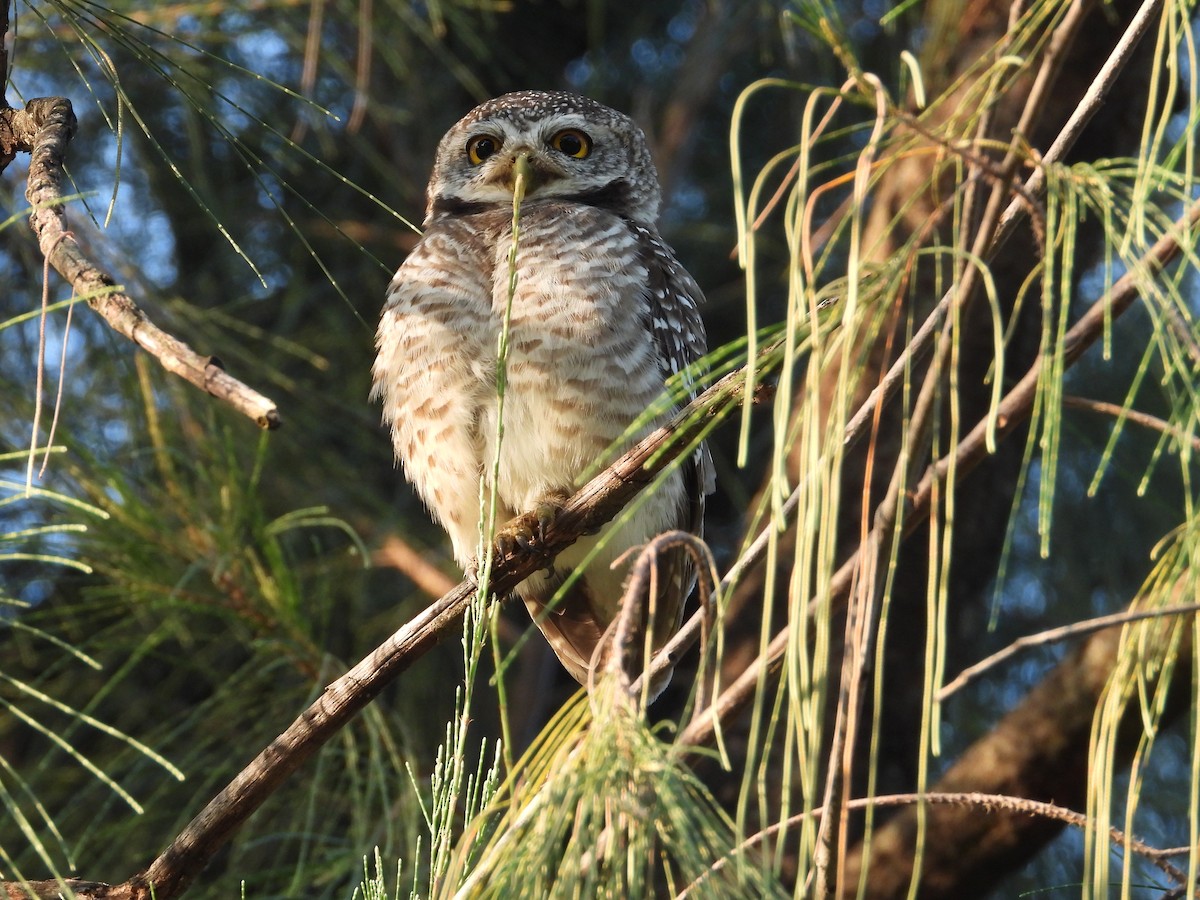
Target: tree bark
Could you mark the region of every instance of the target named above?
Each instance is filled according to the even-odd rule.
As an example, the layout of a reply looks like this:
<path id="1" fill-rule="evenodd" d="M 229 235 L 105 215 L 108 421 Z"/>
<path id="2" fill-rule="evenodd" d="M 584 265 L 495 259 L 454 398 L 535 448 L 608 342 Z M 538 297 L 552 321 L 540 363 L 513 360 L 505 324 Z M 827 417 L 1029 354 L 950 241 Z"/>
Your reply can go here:
<path id="1" fill-rule="evenodd" d="M 933 788 L 933 792 L 965 792 L 1007 794 L 1081 810 L 1086 804 L 1089 743 L 1096 707 L 1117 664 L 1122 629 L 1112 628 L 1093 636 L 1056 668 L 984 737 L 971 746 Z M 1065 828 L 1063 821 L 999 809 L 985 816 L 973 807 L 937 805 L 925 809 L 926 826 L 920 858 L 921 900 L 949 900 L 984 896 L 1008 875 L 1023 865 Z M 918 813 L 914 807 L 903 810 L 874 832 L 867 857 L 861 844 L 849 855 L 841 897 L 856 898 L 863 867 L 868 867 L 865 896 L 869 900 L 897 900 L 907 896 L 917 858 Z M 1186 709 L 1191 667 L 1178 665 L 1167 722 Z M 1140 717 L 1133 711 L 1127 716 L 1128 734 L 1122 748 L 1127 759 L 1141 732 Z"/>

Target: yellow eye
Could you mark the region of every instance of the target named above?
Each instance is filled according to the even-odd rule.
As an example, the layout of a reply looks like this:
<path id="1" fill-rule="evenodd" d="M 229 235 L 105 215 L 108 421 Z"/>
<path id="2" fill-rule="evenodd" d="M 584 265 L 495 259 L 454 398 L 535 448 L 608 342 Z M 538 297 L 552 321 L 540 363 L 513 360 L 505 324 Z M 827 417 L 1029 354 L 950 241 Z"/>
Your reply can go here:
<path id="1" fill-rule="evenodd" d="M 584 132 L 574 129 L 566 129 L 553 135 L 550 139 L 549 143 L 552 148 L 568 156 L 578 159 L 586 158 L 590 154 L 592 145 L 591 140 Z"/>
<path id="2" fill-rule="evenodd" d="M 471 137 L 467 144 L 466 150 L 470 163 L 475 166 L 482 164 L 484 160 L 498 152 L 501 145 L 501 140 L 490 135 L 482 134 Z"/>

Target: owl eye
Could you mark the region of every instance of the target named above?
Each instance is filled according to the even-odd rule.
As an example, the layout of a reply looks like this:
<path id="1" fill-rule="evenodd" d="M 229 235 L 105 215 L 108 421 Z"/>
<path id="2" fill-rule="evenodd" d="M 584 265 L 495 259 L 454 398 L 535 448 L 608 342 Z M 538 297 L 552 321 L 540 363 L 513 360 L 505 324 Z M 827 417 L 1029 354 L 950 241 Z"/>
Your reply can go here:
<path id="1" fill-rule="evenodd" d="M 553 135 L 550 139 L 549 143 L 552 148 L 568 156 L 578 159 L 586 158 L 590 154 L 592 145 L 591 140 L 587 134 L 576 129 L 566 129 Z"/>
<path id="2" fill-rule="evenodd" d="M 466 147 L 467 156 L 471 164 L 476 166 L 482 164 L 485 160 L 500 150 L 501 140 L 490 135 L 482 134 L 470 138 Z"/>

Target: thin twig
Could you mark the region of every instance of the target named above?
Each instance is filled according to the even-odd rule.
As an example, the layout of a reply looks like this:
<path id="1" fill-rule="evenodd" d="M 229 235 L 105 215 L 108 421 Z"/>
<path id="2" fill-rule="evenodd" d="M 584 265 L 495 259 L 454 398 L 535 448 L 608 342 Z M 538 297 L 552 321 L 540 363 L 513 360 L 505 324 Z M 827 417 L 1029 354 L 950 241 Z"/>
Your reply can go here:
<path id="1" fill-rule="evenodd" d="M 1046 167 L 1061 162 L 1097 112 L 1161 5 L 1162 0 L 1146 0 L 1143 4 L 1068 121 L 1049 149 L 1041 158 L 1041 163 L 1025 182 L 1001 216 L 995 239 L 988 254 L 991 259 L 1014 233 L 1023 216 L 1028 215 L 1029 207 L 1026 198 L 1040 196 L 1044 189 Z M 956 286 L 951 286 L 938 303 L 933 314 L 926 320 L 864 403 L 851 419 L 846 429 L 845 443 L 850 447 L 865 431 L 865 424 L 871 417 L 876 406 L 887 402 L 902 385 L 911 367 L 923 359 L 932 348 L 932 341 L 950 307 L 957 290 Z"/>
<path id="2" fill-rule="evenodd" d="M 1048 165 L 1062 160 L 1103 105 L 1108 93 L 1161 9 L 1164 0 L 1145 0 L 1142 4 L 1058 136 L 1024 185 L 1024 192 L 1032 196 L 1040 195 L 1045 188 L 1046 170 Z M 1005 212 L 1000 224 L 1001 240 L 1007 240 L 1019 222 L 1023 206 L 1015 201 Z"/>
<path id="3" fill-rule="evenodd" d="M 1043 167 L 1038 167 L 1002 214 L 986 258 L 992 258 L 1010 237 L 1029 208 L 1025 198 L 1039 196 L 1045 186 L 1044 165 L 1062 160 L 1094 115 L 1146 29 L 1161 0 L 1146 0 L 1097 76 L 1085 96 L 1042 159 Z M 912 366 L 927 356 L 959 291 L 959 285 L 951 285 L 888 371 L 846 425 L 843 438 L 845 447 L 853 446 L 866 433 L 878 407 L 887 402 L 904 383 Z M 711 742 L 717 722 L 726 720 L 743 707 L 756 690 L 763 668 L 769 677 L 779 670 L 789 637 L 786 630 L 776 634 L 767 647 L 714 702 L 707 715 L 696 718 L 680 734 L 677 740 L 682 746 L 695 746 Z M 1039 358 L 1019 386 L 1004 399 L 997 420 L 997 432 L 1007 433 L 1029 414 L 1041 364 Z M 984 421 L 958 446 L 956 475 L 963 478 L 986 454 L 989 423 Z M 1135 267 L 1093 309 L 1103 322 L 1105 302 L 1112 302 L 1112 317 L 1120 315 L 1136 295 Z M 906 534 L 928 516 L 932 483 L 927 472 L 919 502 L 915 496 L 908 499 Z M 835 575 L 829 589 L 831 603 L 843 602 L 860 555 L 856 552 Z M 1067 335 L 1065 345 L 1079 341 L 1078 355 L 1098 337 L 1097 323 L 1085 316 Z M 1179 253 L 1179 243 L 1168 234 L 1142 260 L 1163 266 Z M 1176 223 L 1177 232 L 1185 233 L 1197 219 L 1198 205 Z M 950 466 L 950 457 L 939 461 L 941 479 Z M 802 485 L 795 490 L 786 507 L 793 510 Z M 766 545 L 766 530 L 755 543 L 760 553 Z M 1065 368 L 1076 361 L 1064 348 Z"/>
<path id="4" fill-rule="evenodd" d="M 1067 331 L 1061 348 L 1063 370 L 1070 368 L 1104 332 L 1105 323 L 1121 316 L 1137 298 L 1140 276 L 1149 271 L 1161 270 L 1180 254 L 1181 243 L 1192 246 L 1191 233 L 1200 223 L 1200 201 L 1196 201 L 1133 267 Z M 753 694 L 762 668 L 770 675 L 778 670 L 788 643 L 787 629 L 775 635 L 767 647 L 714 702 L 705 715 L 692 722 L 680 734 L 675 742 L 684 747 L 705 745 L 712 739 L 717 720 L 726 721 L 740 710 Z M 988 455 L 989 422 L 985 419 L 978 423 L 960 442 L 954 455 L 943 457 L 927 469 L 921 481 L 906 499 L 905 534 L 911 533 L 928 516 L 933 493 L 943 485 L 952 466 L 959 481 Z M 1016 386 L 1001 401 L 996 419 L 995 436 L 999 440 L 1011 433 L 1032 411 L 1044 359 L 1039 357 Z M 844 602 L 859 561 L 860 549 L 835 574 L 828 587 L 829 605 Z M 810 615 L 817 611 L 810 605 Z"/>
<path id="5" fill-rule="evenodd" d="M 938 691 L 936 696 L 937 702 L 942 702 L 990 669 L 1004 662 L 1024 650 L 1091 634 L 1107 628 L 1153 618 L 1200 612 L 1200 602 L 1154 609 L 1126 611 L 1094 618 L 1020 637 L 1003 649 L 968 667 Z"/>
<path id="6" fill-rule="evenodd" d="M 74 879 L 52 879 L 43 881 L 9 882 L 2 883 L 6 897 L 10 900 L 47 900 L 47 898 L 65 898 L 70 897 L 76 900 L 142 900 L 149 897 L 148 893 L 144 894 L 138 893 L 136 888 L 127 883 L 118 885 Z"/>
<path id="7" fill-rule="evenodd" d="M 1063 405 L 1087 410 L 1124 419 L 1169 436 L 1183 444 L 1188 442 L 1193 449 L 1200 450 L 1200 437 L 1188 434 L 1176 426 L 1158 417 L 1122 405 L 1075 396 L 1067 396 L 1063 398 Z"/>
<path id="8" fill-rule="evenodd" d="M 869 808 L 900 807 L 921 804 L 977 807 L 986 812 L 1000 811 L 1045 817 L 1084 829 L 1093 827 L 1085 815 L 1054 804 L 1015 796 L 972 792 L 931 792 L 888 795 L 850 800 L 845 804 L 849 810 L 864 810 Z M 706 880 L 748 850 L 812 817 L 824 817 L 824 808 L 819 807 L 809 811 L 796 814 L 783 821 L 775 823 L 747 838 L 728 854 L 720 859 L 676 896 L 677 900 L 682 900 Z M 1188 876 L 1175 866 L 1165 861 L 1167 856 L 1177 855 L 1177 848 L 1165 851 L 1152 847 L 1114 827 L 1109 827 L 1110 841 L 1148 859 L 1178 884 L 1185 884 Z"/>
<path id="9" fill-rule="evenodd" d="M 479 589 L 473 580 L 466 579 L 418 614 L 349 671 L 326 687 L 322 695 L 212 799 L 145 871 L 118 885 L 71 881 L 76 896 L 89 900 L 151 900 L 168 900 L 180 896 L 230 838 L 273 792 L 400 674 L 455 629 Z M 548 564 L 582 535 L 592 533 L 608 522 L 712 425 L 745 401 L 745 370 L 743 366 L 710 386 L 667 423 L 653 431 L 570 497 L 541 538 L 533 512 L 517 518 L 535 536 L 529 547 L 495 561 L 489 581 L 493 599 L 507 594 L 520 582 Z M 759 383 L 749 401 L 756 404 L 769 402 L 774 393 L 773 387 Z M 35 882 L 31 887 L 49 893 L 59 891 L 58 882 Z M 11 898 L 29 897 L 18 883 L 5 883 Z M 760 368 L 779 349 L 774 345 L 763 350 L 757 363 Z"/>
<path id="10" fill-rule="evenodd" d="M 633 675 L 635 660 L 635 638 L 646 637 L 642 622 L 651 621 L 665 611 L 646 606 L 661 594 L 658 584 L 660 557 L 669 550 L 681 550 L 689 555 L 697 575 L 700 613 L 708 611 L 712 580 L 710 574 L 716 567 L 711 551 L 701 537 L 686 531 L 674 530 L 655 535 L 640 551 L 629 574 L 620 603 L 620 612 L 595 649 L 589 669 L 588 688 L 592 691 L 595 675 L 603 670 L 619 678 L 621 689 L 629 696 L 645 695 L 644 700 L 653 700 L 666 682 L 659 679 L 666 670 L 665 666 L 654 671 L 654 676 L 647 682 L 640 676 L 649 668 L 644 661 L 637 666 L 638 676 Z"/>
<path id="11" fill-rule="evenodd" d="M 158 359 L 162 366 L 251 418 L 262 428 L 275 428 L 281 423 L 275 403 L 225 372 L 215 357 L 200 355 L 183 342 L 156 326 L 128 295 L 117 287 L 112 277 L 90 261 L 68 230 L 64 207 L 64 163 L 67 147 L 77 128 L 70 102 L 63 98 L 30 99 L 24 110 L 8 111 L 19 150 L 31 153 L 26 196 L 32 207 L 30 222 L 43 254 L 77 294 L 113 328 Z"/>

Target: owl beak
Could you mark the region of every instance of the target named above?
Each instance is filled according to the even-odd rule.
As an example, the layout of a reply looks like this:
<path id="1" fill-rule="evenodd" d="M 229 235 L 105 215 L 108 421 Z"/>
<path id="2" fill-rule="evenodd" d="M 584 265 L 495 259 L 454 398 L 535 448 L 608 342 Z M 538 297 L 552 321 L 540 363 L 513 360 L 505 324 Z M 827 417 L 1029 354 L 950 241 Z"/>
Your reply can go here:
<path id="1" fill-rule="evenodd" d="M 511 170 L 512 187 L 515 195 L 518 191 L 518 184 L 522 194 L 531 193 L 537 186 L 537 175 L 527 152 L 521 152 L 515 157 Z"/>

